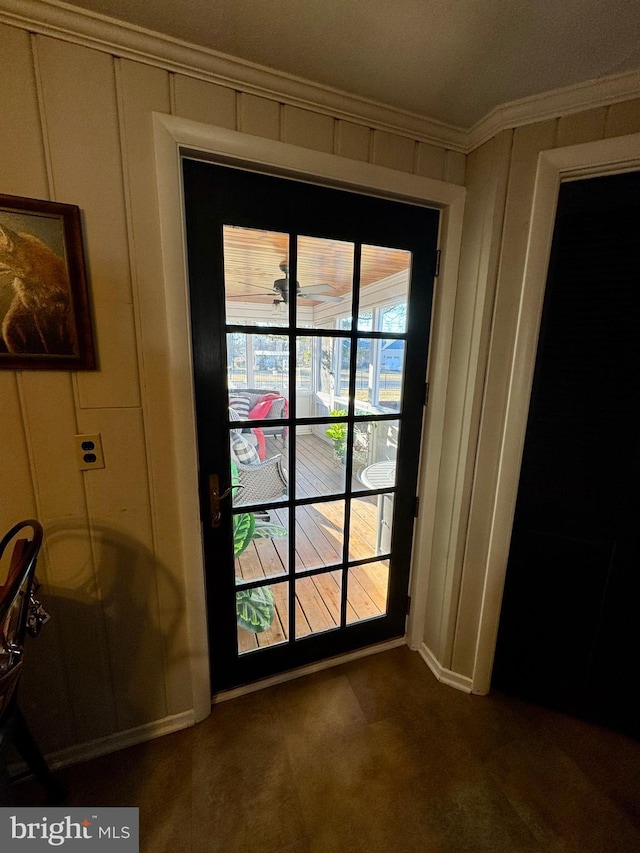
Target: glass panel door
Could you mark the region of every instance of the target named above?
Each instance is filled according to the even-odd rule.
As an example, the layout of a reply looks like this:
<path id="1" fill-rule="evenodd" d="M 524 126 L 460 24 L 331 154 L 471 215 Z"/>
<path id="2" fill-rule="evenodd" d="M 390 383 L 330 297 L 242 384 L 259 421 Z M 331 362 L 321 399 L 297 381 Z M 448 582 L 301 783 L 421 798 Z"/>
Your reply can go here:
<path id="1" fill-rule="evenodd" d="M 409 562 L 413 506 L 421 419 L 432 279 L 423 242 L 401 228 L 402 240 L 388 230 L 389 202 L 313 187 L 300 188 L 293 182 L 241 173 L 187 160 L 185 178 L 200 454 L 232 490 L 221 531 L 206 531 L 209 584 L 213 679 L 217 687 L 230 685 L 403 633 Z M 197 203 L 203 187 L 196 175 L 249 182 L 254 192 L 246 207 L 226 199 L 221 205 L 206 201 L 207 217 Z M 353 226 L 336 230 L 324 193 L 337 203 L 347 199 L 360 211 L 380 223 L 380 231 Z M 301 191 L 307 202 L 326 202 L 318 230 L 318 204 L 301 206 L 294 215 L 275 216 L 259 187 L 265 181 L 279 190 L 275 196 L 288 212 Z M 428 218 L 431 254 L 435 255 L 435 212 L 417 208 L 419 221 Z M 198 357 L 206 364 L 221 337 L 225 342 L 217 365 L 198 369 Z M 424 337 L 410 335 L 409 314 L 415 310 Z M 232 552 L 232 571 L 225 569 L 225 548 Z M 407 476 L 398 476 L 403 463 Z"/>

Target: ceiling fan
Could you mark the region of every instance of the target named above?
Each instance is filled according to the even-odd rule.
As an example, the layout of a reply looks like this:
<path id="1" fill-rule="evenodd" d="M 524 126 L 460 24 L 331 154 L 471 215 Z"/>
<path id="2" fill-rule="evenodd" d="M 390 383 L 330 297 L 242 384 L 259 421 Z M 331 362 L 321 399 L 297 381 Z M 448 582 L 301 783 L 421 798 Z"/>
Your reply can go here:
<path id="1" fill-rule="evenodd" d="M 273 306 L 277 308 L 281 305 L 288 306 L 290 289 L 289 268 L 287 261 L 283 260 L 278 266 L 285 277 L 274 280 L 271 291 L 267 291 L 259 285 L 245 282 L 245 286 L 262 289 L 262 295 L 274 294 Z M 303 287 L 297 282 L 295 292 L 297 298 L 323 302 L 342 302 L 344 297 L 330 294 L 335 289 L 325 282 Z M 254 298 L 259 294 L 243 294 L 231 295 L 226 298 L 237 299 L 249 299 Z"/>

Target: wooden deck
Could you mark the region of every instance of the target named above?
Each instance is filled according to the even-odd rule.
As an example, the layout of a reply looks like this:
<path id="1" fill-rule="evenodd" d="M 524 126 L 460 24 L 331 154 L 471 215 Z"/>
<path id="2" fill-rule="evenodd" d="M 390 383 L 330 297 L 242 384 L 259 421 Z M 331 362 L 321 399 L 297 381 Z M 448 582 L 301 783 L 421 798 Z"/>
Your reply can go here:
<path id="1" fill-rule="evenodd" d="M 238 627 L 238 639 L 240 654 L 288 640 L 289 623 L 288 612 L 288 536 L 269 539 L 255 540 L 236 561 L 236 576 L 245 580 L 268 579 L 276 604 L 276 614 L 272 626 L 258 635 Z M 296 549 L 295 572 L 324 567 L 333 567 L 341 563 L 344 534 L 344 509 L 341 501 L 330 501 L 298 507 L 296 514 Z M 295 579 L 296 639 L 339 627 L 342 571 L 338 569 L 310 577 Z M 298 435 L 297 443 L 296 492 L 298 497 L 312 497 L 344 491 L 344 467 L 334 459 L 332 448 L 328 443 L 313 435 Z M 385 614 L 386 609 L 388 578 L 388 560 L 377 560 L 369 564 L 352 568 L 349 572 L 347 604 L 347 624 Z M 352 502 L 351 525 L 349 548 L 350 559 L 376 558 L 378 502 L 376 497 L 362 497 Z M 272 522 L 288 528 L 288 509 L 269 510 Z M 354 487 L 363 488 L 355 480 Z"/>

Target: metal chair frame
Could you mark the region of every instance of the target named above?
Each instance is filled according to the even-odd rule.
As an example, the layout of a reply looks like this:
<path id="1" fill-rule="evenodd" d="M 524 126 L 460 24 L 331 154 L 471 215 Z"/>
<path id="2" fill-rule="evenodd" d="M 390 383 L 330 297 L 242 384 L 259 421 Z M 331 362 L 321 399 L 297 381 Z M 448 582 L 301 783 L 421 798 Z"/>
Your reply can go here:
<path id="1" fill-rule="evenodd" d="M 17 690 L 24 660 L 24 642 L 35 580 L 36 564 L 43 538 L 43 528 L 36 519 L 27 519 L 13 526 L 0 542 L 0 559 L 10 543 L 15 541 L 7 579 L 4 585 L 0 587 L 0 804 L 10 803 L 10 783 L 5 757 L 6 747 L 12 742 L 46 792 L 49 803 L 56 804 L 64 801 L 66 792 L 53 776 L 46 761 L 31 734 L 24 718 L 17 705 Z M 31 528 L 31 538 L 18 538 L 18 534 Z"/>

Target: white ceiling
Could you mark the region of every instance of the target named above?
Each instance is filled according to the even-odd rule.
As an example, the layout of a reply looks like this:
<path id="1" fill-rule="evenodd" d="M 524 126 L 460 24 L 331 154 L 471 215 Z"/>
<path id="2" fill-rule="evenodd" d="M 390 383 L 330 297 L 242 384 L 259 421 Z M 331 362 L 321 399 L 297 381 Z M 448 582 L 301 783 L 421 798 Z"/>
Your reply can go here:
<path id="1" fill-rule="evenodd" d="M 640 68 L 640 0 L 147 0 L 137 3 L 126 0 L 66 0 L 74 5 L 267 67 L 459 127 L 469 128 L 498 105 L 569 85 Z"/>

